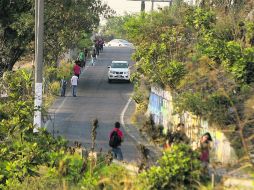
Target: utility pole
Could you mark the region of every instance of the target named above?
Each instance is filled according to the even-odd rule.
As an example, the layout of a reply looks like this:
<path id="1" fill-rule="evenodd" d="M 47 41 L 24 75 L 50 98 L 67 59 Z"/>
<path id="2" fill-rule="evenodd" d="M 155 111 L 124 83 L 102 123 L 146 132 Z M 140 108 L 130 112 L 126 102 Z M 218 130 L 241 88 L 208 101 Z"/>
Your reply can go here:
<path id="1" fill-rule="evenodd" d="M 151 0 L 151 11 L 155 10 L 154 9 L 154 0 Z"/>
<path id="2" fill-rule="evenodd" d="M 172 0 L 169 2 L 169 6 L 172 6 L 173 0 Z"/>
<path id="3" fill-rule="evenodd" d="M 42 75 L 43 67 L 43 48 L 44 18 L 44 0 L 35 0 L 35 87 L 34 108 L 35 108 L 34 115 L 34 123 L 33 121 L 34 127 L 34 132 L 38 132 L 38 129 L 42 127 L 41 124 L 41 118 L 42 98 L 42 89 L 43 73 Z"/>
<path id="4" fill-rule="evenodd" d="M 141 12 L 144 12 L 145 10 L 145 1 L 141 1 Z"/>

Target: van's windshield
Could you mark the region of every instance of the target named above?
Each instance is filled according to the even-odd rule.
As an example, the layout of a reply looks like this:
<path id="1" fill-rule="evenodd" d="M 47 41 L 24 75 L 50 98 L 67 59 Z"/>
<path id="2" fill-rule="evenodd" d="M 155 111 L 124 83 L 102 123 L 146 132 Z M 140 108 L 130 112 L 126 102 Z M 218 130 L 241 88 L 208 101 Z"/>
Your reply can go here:
<path id="1" fill-rule="evenodd" d="M 128 68 L 128 64 L 126 63 L 112 63 L 111 66 L 111 68 Z"/>

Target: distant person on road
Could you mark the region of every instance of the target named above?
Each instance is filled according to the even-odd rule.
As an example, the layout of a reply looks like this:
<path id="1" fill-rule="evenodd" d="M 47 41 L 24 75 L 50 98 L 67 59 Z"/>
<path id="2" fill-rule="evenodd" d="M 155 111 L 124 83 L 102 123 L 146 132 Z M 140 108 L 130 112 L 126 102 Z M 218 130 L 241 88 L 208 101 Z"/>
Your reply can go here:
<path id="1" fill-rule="evenodd" d="M 96 59 L 96 55 L 97 57 L 96 52 L 96 50 L 94 48 L 91 55 L 91 60 L 92 58 L 91 62 L 92 60 L 92 64 L 93 66 Z"/>
<path id="2" fill-rule="evenodd" d="M 88 48 L 84 48 L 85 59 L 89 58 L 88 57 Z"/>
<path id="3" fill-rule="evenodd" d="M 73 97 L 76 97 L 77 95 L 77 89 L 78 81 L 78 77 L 74 74 L 71 79 L 72 93 Z"/>
<path id="4" fill-rule="evenodd" d="M 85 65 L 85 55 L 84 51 L 81 51 L 79 54 L 78 60 L 80 61 L 80 66 L 83 68 Z"/>
<path id="5" fill-rule="evenodd" d="M 64 97 L 65 95 L 67 84 L 67 82 L 65 76 L 61 79 L 61 85 L 60 83 L 61 89 L 61 96 Z"/>
<path id="6" fill-rule="evenodd" d="M 100 52 L 103 52 L 104 41 L 105 40 L 101 39 L 99 41 L 99 48 Z"/>
<path id="7" fill-rule="evenodd" d="M 115 126 L 114 129 L 110 132 L 109 139 L 109 145 L 112 149 L 113 155 L 114 158 L 119 160 L 122 161 L 123 159 L 123 155 L 120 147 L 124 137 L 122 131 L 120 130 L 120 126 L 121 126 L 119 122 L 115 122 Z"/>
<path id="8" fill-rule="evenodd" d="M 97 55 L 96 53 L 96 49 L 93 49 L 92 56 L 95 60 Z"/>
<path id="9" fill-rule="evenodd" d="M 75 75 L 79 78 L 80 72 L 81 74 L 80 61 L 76 60 L 75 63 L 74 68 L 73 66 L 73 71 Z"/>
<path id="10" fill-rule="evenodd" d="M 84 66 L 85 66 L 87 61 L 88 55 L 88 49 L 86 48 L 84 48 Z"/>
<path id="11" fill-rule="evenodd" d="M 99 55 L 100 49 L 100 47 L 99 40 L 96 40 L 95 45 L 96 55 Z"/>

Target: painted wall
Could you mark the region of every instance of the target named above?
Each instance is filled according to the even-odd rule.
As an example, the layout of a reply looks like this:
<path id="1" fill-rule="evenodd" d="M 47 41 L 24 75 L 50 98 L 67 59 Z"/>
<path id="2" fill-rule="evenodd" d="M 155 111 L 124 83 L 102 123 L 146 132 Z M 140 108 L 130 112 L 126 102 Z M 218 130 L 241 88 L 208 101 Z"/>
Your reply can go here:
<path id="1" fill-rule="evenodd" d="M 209 132 L 212 136 L 213 140 L 213 147 L 211 153 L 211 161 L 220 162 L 224 164 L 235 163 L 238 159 L 233 148 L 231 146 L 229 141 L 224 134 L 224 133 L 219 130 L 216 126 L 212 126 L 205 120 L 190 113 L 186 112 L 182 115 L 174 113 L 173 104 L 172 100 L 173 100 L 172 94 L 168 91 L 165 91 L 158 87 L 152 87 L 151 90 L 149 100 L 148 113 L 152 115 L 156 124 L 159 125 L 159 124 L 164 126 L 164 133 L 168 130 L 175 130 L 174 128 L 179 122 L 183 122 L 186 127 L 186 134 L 191 138 L 193 148 L 197 147 L 197 144 L 200 138 L 205 132 Z"/>

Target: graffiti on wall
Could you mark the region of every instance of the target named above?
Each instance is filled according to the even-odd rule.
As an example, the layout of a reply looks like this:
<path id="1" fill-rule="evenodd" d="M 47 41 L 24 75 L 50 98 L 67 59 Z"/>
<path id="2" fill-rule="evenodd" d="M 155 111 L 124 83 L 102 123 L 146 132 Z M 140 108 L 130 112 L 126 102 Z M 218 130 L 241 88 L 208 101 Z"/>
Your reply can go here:
<path id="1" fill-rule="evenodd" d="M 162 89 L 158 87 L 152 87 L 151 90 L 149 100 L 148 113 L 152 115 L 155 123 L 158 125 L 163 125 L 165 133 L 168 130 L 174 130 L 174 126 L 176 126 L 178 122 L 183 122 L 185 125 L 186 134 L 190 137 L 193 147 L 196 147 L 201 137 L 205 132 L 209 132 L 213 139 L 212 157 L 211 159 L 216 162 L 227 163 L 233 163 L 237 161 L 237 157 L 234 150 L 231 146 L 230 143 L 224 134 L 219 130 L 218 130 L 216 126 L 210 126 L 207 121 L 188 112 L 180 115 L 174 113 L 173 108 L 173 104 L 172 100 L 173 98 L 170 92 Z"/>

